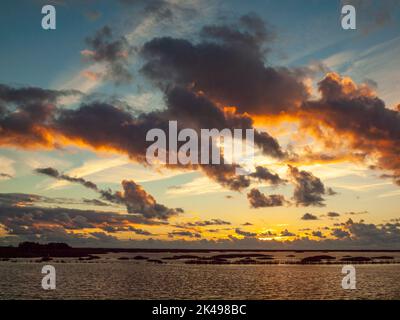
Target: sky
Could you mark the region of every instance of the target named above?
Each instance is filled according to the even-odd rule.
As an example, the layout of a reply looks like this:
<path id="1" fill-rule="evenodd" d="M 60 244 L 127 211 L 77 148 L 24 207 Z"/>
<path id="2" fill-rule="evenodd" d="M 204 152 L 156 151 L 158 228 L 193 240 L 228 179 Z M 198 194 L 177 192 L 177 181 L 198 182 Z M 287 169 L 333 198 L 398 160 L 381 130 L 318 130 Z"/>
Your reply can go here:
<path id="1" fill-rule="evenodd" d="M 15 245 L 22 241 L 63 242 L 76 246 L 162 248 L 297 249 L 400 249 L 400 216 L 398 211 L 400 196 L 400 71 L 400 4 L 399 0 L 291 1 L 131 0 L 107 1 L 41 0 L 7 1 L 0 3 L 0 193 L 0 245 Z M 168 121 L 177 121 L 179 129 L 256 129 L 256 155 L 253 170 L 243 177 L 237 174 L 235 165 L 150 165 L 146 160 L 146 133 L 153 128 L 168 128 Z M 357 30 L 344 30 L 341 26 L 341 7 L 347 3 L 356 7 Z M 43 30 L 41 7 L 51 3 L 56 9 L 56 30 Z"/>

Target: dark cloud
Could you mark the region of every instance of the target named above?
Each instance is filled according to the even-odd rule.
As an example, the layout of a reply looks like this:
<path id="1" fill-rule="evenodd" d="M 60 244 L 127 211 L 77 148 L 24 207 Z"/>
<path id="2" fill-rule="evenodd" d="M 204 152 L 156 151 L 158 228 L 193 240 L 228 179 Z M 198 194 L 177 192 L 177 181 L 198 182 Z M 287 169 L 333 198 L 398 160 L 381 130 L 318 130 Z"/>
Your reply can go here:
<path id="1" fill-rule="evenodd" d="M 163 88 L 179 85 L 185 87 L 191 86 L 192 90 L 196 92 L 203 92 L 212 100 L 224 105 L 237 107 L 240 113 L 247 112 L 253 114 L 278 113 L 301 103 L 308 95 L 307 90 L 300 80 L 298 71 L 285 68 L 272 68 L 264 64 L 264 46 L 271 38 L 271 33 L 260 18 L 253 13 L 240 18 L 239 22 L 231 25 L 217 25 L 205 26 L 201 32 L 203 40 L 196 44 L 186 40 L 166 37 L 154 39 L 146 43 L 142 51 L 142 56 L 148 60 L 141 71 L 155 83 Z"/>
<path id="2" fill-rule="evenodd" d="M 163 87 L 166 105 L 166 110 L 134 116 L 128 112 L 108 103 L 100 102 L 85 103 L 76 109 L 59 109 L 54 106 L 49 109 L 40 95 L 36 107 L 25 116 L 29 121 L 29 125 L 24 127 L 15 135 L 14 121 L 8 118 L 20 117 L 22 106 L 17 106 L 17 110 L 0 116 L 0 126 L 7 122 L 11 123 L 10 130 L 3 130 L 4 135 L 7 139 L 5 143 L 25 147 L 32 147 L 37 146 L 59 148 L 62 143 L 76 144 L 96 149 L 106 149 L 124 153 L 140 163 L 145 163 L 145 153 L 150 143 L 146 142 L 146 133 L 153 128 L 159 128 L 168 133 L 168 120 L 177 120 L 181 128 L 190 127 L 197 131 L 208 128 L 253 129 L 253 121 L 249 116 L 226 111 L 220 104 L 205 94 L 198 94 L 197 90 L 184 85 L 177 79 L 172 86 Z M 119 64 L 124 56 L 120 57 L 120 52 L 125 45 L 123 38 L 113 41 L 111 29 L 105 27 L 94 36 L 88 40 L 94 50 L 87 52 L 88 56 L 97 61 L 104 61 Z M 249 178 L 236 175 L 237 165 L 221 165 L 217 167 L 205 165 L 193 166 L 202 169 L 209 176 L 224 186 L 233 190 L 240 190 L 249 186 L 250 182 Z M 238 31 L 237 36 L 243 36 L 239 42 L 247 43 L 249 52 L 254 51 L 261 41 L 268 38 L 261 21 L 254 15 L 242 17 L 240 24 L 244 31 Z M 267 133 L 255 131 L 255 144 L 267 155 L 281 158 L 286 155 L 276 140 Z M 143 53 L 145 60 L 144 74 L 152 78 L 150 74 L 145 71 L 151 64 L 154 59 L 153 49 L 157 51 L 156 39 L 153 44 L 149 43 L 144 46 Z M 215 27 L 203 30 L 203 36 L 216 37 L 219 32 Z M 218 42 L 210 45 L 225 47 L 228 39 L 220 33 Z M 277 177 L 270 175 L 271 182 L 278 182 Z M 168 72 L 165 76 L 172 81 L 172 74 Z M 8 95 L 12 88 L 6 88 L 4 95 Z M 99 131 L 98 123 L 104 124 Z M 24 144 L 23 139 L 29 139 Z"/>
<path id="3" fill-rule="evenodd" d="M 355 212 L 352 211 L 344 213 L 347 215 L 359 215 L 368 214 L 368 211 L 363 211 Z"/>
<path id="4" fill-rule="evenodd" d="M 286 228 L 285 230 L 283 230 L 280 234 L 281 237 L 292 237 L 296 236 L 296 234 L 288 231 Z"/>
<path id="5" fill-rule="evenodd" d="M 55 168 L 39 168 L 34 171 L 58 179 L 80 184 L 99 193 L 103 199 L 113 203 L 124 205 L 126 206 L 128 213 L 136 214 L 140 214 L 149 219 L 167 219 L 184 211 L 180 208 L 174 209 L 169 208 L 161 204 L 157 203 L 153 196 L 149 194 L 139 185 L 132 181 L 125 180 L 121 182 L 124 192 L 113 192 L 110 190 L 105 190 L 99 189 L 97 185 L 82 178 L 71 177 L 65 174 L 60 174 Z"/>
<path id="6" fill-rule="evenodd" d="M 138 228 L 131 226 L 116 226 L 118 227 L 112 226 L 107 226 L 103 228 L 103 230 L 109 233 L 126 232 L 132 232 L 138 235 L 150 236 L 153 235 L 151 232 Z"/>
<path id="7" fill-rule="evenodd" d="M 278 195 L 274 194 L 266 196 L 266 195 L 262 193 L 257 189 L 253 188 L 247 195 L 247 197 L 249 201 L 252 208 L 272 207 L 283 206 L 288 203 L 287 202 L 283 195 Z"/>
<path id="8" fill-rule="evenodd" d="M 44 89 L 36 87 L 28 87 L 14 88 L 0 83 L 0 101 L 16 105 L 30 105 L 47 103 L 52 104 L 56 103 L 60 98 L 70 96 L 81 95 L 80 91 L 74 90 L 52 90 Z"/>
<path id="9" fill-rule="evenodd" d="M 333 229 L 331 233 L 335 237 L 340 239 L 349 237 L 351 235 L 348 232 L 338 228 L 334 229 Z"/>
<path id="10" fill-rule="evenodd" d="M 83 199 L 83 201 L 85 204 L 99 206 L 109 206 L 109 204 L 100 200 L 96 199 Z"/>
<path id="11" fill-rule="evenodd" d="M 213 219 L 209 220 L 199 221 L 186 223 L 185 226 L 192 227 L 196 227 L 201 226 L 199 227 L 210 226 L 218 226 L 227 225 L 231 225 L 231 222 L 226 221 L 219 219 Z"/>
<path id="12" fill-rule="evenodd" d="M 145 217 L 151 219 L 155 218 L 158 219 L 166 219 L 184 212 L 181 208 L 173 209 L 167 207 L 161 204 L 157 203 L 153 196 L 149 194 L 139 185 L 132 181 L 123 180 L 122 185 L 124 190 L 124 194 L 117 193 L 120 198 L 123 199 L 123 203 L 126 204 L 129 213 L 140 213 Z"/>
<path id="13" fill-rule="evenodd" d="M 307 71 L 300 69 L 274 68 L 266 65 L 264 59 L 269 42 L 273 38 L 269 29 L 255 14 L 240 17 L 239 22 L 226 25 L 211 25 L 203 28 L 197 41 L 165 37 L 153 39 L 147 42 L 141 51 L 144 64 L 142 73 L 162 90 L 166 103 L 166 110 L 135 116 L 109 103 L 99 102 L 86 103 L 74 110 L 62 110 L 53 105 L 59 97 L 75 93 L 64 91 L 55 91 L 32 88 L 15 88 L 0 86 L 0 98 L 5 104 L 0 107 L 0 145 L 10 145 L 27 148 L 37 147 L 60 148 L 65 143 L 99 149 L 105 149 L 126 154 L 144 164 L 146 147 L 145 134 L 151 128 L 167 129 L 168 120 L 177 120 L 182 127 L 201 128 L 252 128 L 254 124 L 251 116 L 283 115 L 300 122 L 302 129 L 312 131 L 313 135 L 325 142 L 327 148 L 338 150 L 337 145 L 346 145 L 352 154 L 356 152 L 358 160 L 370 155 L 378 158 L 374 168 L 388 171 L 396 182 L 400 181 L 399 146 L 399 111 L 388 109 L 366 84 L 357 85 L 349 79 L 330 72 L 319 84 L 320 99 L 309 100 L 308 90 L 303 84 L 303 78 Z M 126 56 L 118 54 L 126 44 L 122 39 L 114 38 L 111 31 L 106 27 L 88 41 L 95 49 L 88 55 L 100 61 L 125 61 Z M 226 166 L 219 175 L 217 169 L 198 165 L 223 185 L 234 190 L 240 190 L 249 186 L 250 179 L 234 177 L 235 166 Z M 334 195 L 334 191 L 328 187 L 322 193 L 316 177 L 310 191 L 297 186 L 294 199 L 297 205 L 323 205 L 323 195 Z M 256 145 L 261 148 L 264 154 L 283 159 L 288 155 L 268 133 L 256 131 Z M 167 3 L 155 1 L 146 9 L 153 13 Z M 237 112 L 227 112 L 225 106 L 236 106 Z M 100 131 L 97 123 L 103 124 Z M 328 155 L 328 160 L 336 155 Z"/>
<path id="14" fill-rule="evenodd" d="M 175 236 L 182 237 L 197 238 L 201 238 L 201 234 L 199 233 L 192 232 L 188 231 L 174 231 L 167 234 L 169 235 L 167 236 L 172 237 L 177 237 Z"/>
<path id="15" fill-rule="evenodd" d="M 29 194 L 15 193 L 0 193 L 0 206 L 13 206 L 18 204 L 21 205 L 30 205 L 46 198 L 41 196 Z"/>
<path id="16" fill-rule="evenodd" d="M 301 171 L 297 168 L 289 165 L 289 174 L 292 180 L 295 187 L 293 198 L 296 205 L 301 206 L 324 206 L 324 200 L 323 195 L 326 194 L 325 187 L 321 180 L 313 175 L 311 172 Z"/>
<path id="17" fill-rule="evenodd" d="M 313 231 L 312 234 L 312 236 L 319 238 L 326 238 L 322 233 L 321 231 Z"/>
<path id="18" fill-rule="evenodd" d="M 54 206 L 79 205 L 102 206 L 102 207 L 111 205 L 96 199 L 82 199 L 62 198 L 60 197 L 56 198 L 52 198 L 40 195 L 33 194 L 15 193 L 0 193 L 0 206 L 24 206 L 41 205 Z"/>
<path id="19" fill-rule="evenodd" d="M 132 160 L 147 164 L 146 157 L 147 148 L 153 143 L 146 141 L 146 135 L 149 130 L 155 128 L 163 129 L 168 135 L 169 129 L 169 120 L 177 120 L 179 129 L 190 127 L 200 133 L 200 129 L 215 128 L 220 130 L 224 128 L 239 129 L 252 129 L 252 121 L 249 117 L 225 113 L 209 100 L 183 88 L 175 88 L 166 93 L 166 110 L 133 116 L 130 112 L 107 103 L 97 102 L 84 103 L 77 109 L 60 109 L 53 105 L 49 105 L 45 100 L 38 102 L 30 107 L 23 105 L 14 106 L 7 104 L 0 115 L 0 125 L 2 132 L 0 139 L 0 144 L 29 148 L 38 147 L 59 148 L 66 143 L 102 150 L 107 150 L 127 154 Z M 236 169 L 240 168 L 237 164 L 205 165 L 188 165 L 171 165 L 170 168 L 193 169 L 200 168 L 209 176 L 224 186 L 233 190 L 238 190 L 248 187 L 250 183 L 249 177 L 237 176 Z M 281 158 L 284 154 L 276 140 L 264 132 L 255 131 L 255 143 L 267 154 Z M 102 123 L 101 131 L 97 123 Z"/>
<path id="20" fill-rule="evenodd" d="M 276 185 L 285 183 L 285 180 L 281 179 L 278 174 L 274 173 L 271 173 L 267 168 L 260 166 L 256 166 L 256 171 L 250 174 L 251 177 L 270 183 L 272 185 Z"/>
<path id="21" fill-rule="evenodd" d="M 305 213 L 301 218 L 303 220 L 318 220 L 318 217 L 314 215 L 309 213 Z"/>
<path id="22" fill-rule="evenodd" d="M 167 110 L 164 115 L 171 119 L 177 120 L 183 127 L 186 125 L 200 133 L 200 129 L 211 129 L 215 128 L 219 130 L 226 129 L 253 129 L 253 122 L 252 118 L 246 115 L 242 115 L 232 112 L 227 112 L 219 107 L 217 104 L 204 95 L 200 95 L 185 87 L 177 86 L 172 86 L 165 90 L 165 95 Z M 279 145 L 276 139 L 275 139 L 267 133 L 255 130 L 254 139 L 255 144 L 266 154 L 274 157 L 281 158 L 286 155 Z"/>
<path id="23" fill-rule="evenodd" d="M 162 222 L 148 220 L 139 215 L 117 214 L 119 213 L 88 210 L 84 210 L 55 207 L 55 208 L 31 206 L 21 206 L 16 203 L 14 205 L 8 206 L 3 203 L 0 207 L 0 223 L 9 235 L 16 236 L 21 240 L 60 241 L 65 237 L 67 238 L 76 236 L 71 231 L 87 229 L 100 229 L 107 232 L 128 231 L 134 231 L 136 234 L 139 229 L 135 229 L 134 225 L 139 224 L 156 225 L 165 224 Z M 29 194 L 25 196 L 31 197 Z"/>
<path id="24" fill-rule="evenodd" d="M 50 122 L 56 109 L 55 105 L 62 97 L 78 95 L 78 91 L 63 91 L 47 90 L 35 87 L 15 88 L 0 84 L 0 145 L 6 145 L 17 146 L 26 148 L 41 147 L 45 147 L 58 148 L 59 146 L 50 136 L 48 130 L 43 128 L 43 124 Z"/>
<path id="25" fill-rule="evenodd" d="M 128 230 L 134 232 L 135 234 L 148 236 L 153 235 L 151 232 L 141 229 L 130 226 L 129 225 Z"/>
<path id="26" fill-rule="evenodd" d="M 82 52 L 87 60 L 106 64 L 107 70 L 106 77 L 114 81 L 118 84 L 127 83 L 131 82 L 133 77 L 129 69 L 129 59 L 133 52 L 133 48 L 129 44 L 126 38 L 122 36 L 117 38 L 115 37 L 111 28 L 106 26 L 97 31 L 95 35 L 86 39 L 86 42 L 89 46 L 90 50 L 85 50 Z"/>
<path id="27" fill-rule="evenodd" d="M 245 237 L 253 237 L 257 236 L 257 233 L 250 232 L 244 231 L 238 228 L 236 228 L 235 231 L 237 234 Z"/>
<path id="28" fill-rule="evenodd" d="M 86 180 L 82 178 L 71 177 L 67 175 L 63 174 L 60 174 L 56 169 L 49 167 L 45 168 L 39 168 L 35 169 L 35 172 L 49 176 L 56 179 L 63 180 L 74 183 L 77 183 L 82 185 L 87 188 L 97 191 L 98 191 L 98 189 L 97 185 L 92 182 Z"/>
<path id="29" fill-rule="evenodd" d="M 123 214 L 108 212 L 60 208 L 48 208 L 33 206 L 18 206 L 15 202 L 13 206 L 6 206 L 3 202 L 0 207 L 0 224 L 8 233 L 0 239 L 2 245 L 16 244 L 22 241 L 57 242 L 64 242 L 73 246 L 100 247 L 160 248 L 239 249 L 304 249 L 343 249 L 397 249 L 400 244 L 400 223 L 386 223 L 381 225 L 369 224 L 362 222 L 354 222 L 350 219 L 331 231 L 335 239 L 321 238 L 317 241 L 305 237 L 284 241 L 271 240 L 267 242 L 257 239 L 257 234 L 237 229 L 244 238 L 229 237 L 225 239 L 211 240 L 203 239 L 198 241 L 194 239 L 202 237 L 199 233 L 184 230 L 170 232 L 169 237 L 190 237 L 192 241 L 168 240 L 160 240 L 149 238 L 145 240 L 122 240 L 111 234 L 118 232 L 131 232 L 145 236 L 151 236 L 148 231 L 138 228 L 137 225 L 166 224 L 165 222 L 146 219 L 139 215 Z M 294 233 L 284 230 L 279 234 L 283 237 L 297 237 Z M 266 233 L 258 236 L 273 237 L 272 233 Z M 24 196 L 28 199 L 32 198 L 31 194 Z M 87 233 L 75 232 L 89 230 Z M 23 194 L 15 197 L 21 199 Z M 318 237 L 319 233 L 313 235 Z"/>
<path id="30" fill-rule="evenodd" d="M 341 215 L 339 213 L 335 212 L 329 212 L 328 211 L 327 216 L 331 218 L 339 217 Z"/>
<path id="31" fill-rule="evenodd" d="M 272 237 L 277 236 L 277 234 L 271 231 L 268 231 L 258 234 L 259 237 Z"/>
<path id="32" fill-rule="evenodd" d="M 398 155 L 400 151 L 400 117 L 398 111 L 386 108 L 384 103 L 367 84 L 355 84 L 351 79 L 330 72 L 319 84 L 319 90 L 321 94 L 321 99 L 304 103 L 301 109 L 302 128 L 305 130 L 309 129 L 315 137 L 325 142 L 326 147 L 336 149 L 344 148 L 358 152 L 362 156 L 361 160 L 372 155 L 377 162 L 370 168 L 388 171 L 395 182 L 400 185 L 400 161 Z"/>

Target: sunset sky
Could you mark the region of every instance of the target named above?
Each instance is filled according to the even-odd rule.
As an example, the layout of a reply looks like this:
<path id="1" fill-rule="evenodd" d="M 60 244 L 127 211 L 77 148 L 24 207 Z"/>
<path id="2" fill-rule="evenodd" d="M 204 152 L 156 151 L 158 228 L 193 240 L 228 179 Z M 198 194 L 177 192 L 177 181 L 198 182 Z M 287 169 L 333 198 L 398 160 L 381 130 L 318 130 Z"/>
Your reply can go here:
<path id="1" fill-rule="evenodd" d="M 369 1 L 291 1 L 125 0 L 113 1 L 27 1 L 0 1 L 0 40 L 0 245 L 16 244 L 22 241 L 65 242 L 75 246 L 132 247 L 310 249 L 343 249 L 400 248 L 400 4 L 399 0 Z M 254 172 L 247 176 L 237 176 L 233 166 L 149 166 L 146 161 L 146 131 L 166 127 L 169 120 L 176 120 L 180 128 L 255 128 L 257 152 Z M 357 11 L 357 30 L 342 30 L 339 11 L 344 4 L 353 4 Z M 57 30 L 42 30 L 41 25 L 41 6 L 54 3 L 57 11 Z"/>

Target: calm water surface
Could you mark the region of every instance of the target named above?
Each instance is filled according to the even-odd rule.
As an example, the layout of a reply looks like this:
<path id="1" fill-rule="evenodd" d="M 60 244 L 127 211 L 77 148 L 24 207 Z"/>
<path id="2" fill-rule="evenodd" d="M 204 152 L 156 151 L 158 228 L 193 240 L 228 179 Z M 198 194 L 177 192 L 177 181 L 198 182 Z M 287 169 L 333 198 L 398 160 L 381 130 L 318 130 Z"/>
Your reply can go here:
<path id="1" fill-rule="evenodd" d="M 57 268 L 57 288 L 54 292 L 41 289 L 41 269 L 44 263 L 34 263 L 25 261 L 11 262 L 0 262 L 0 299 L 400 299 L 400 265 L 356 265 L 357 275 L 357 290 L 343 290 L 341 286 L 341 265 L 187 265 L 180 263 L 159 265 L 129 261 L 108 260 L 94 263 L 70 262 L 64 263 L 48 262 Z"/>

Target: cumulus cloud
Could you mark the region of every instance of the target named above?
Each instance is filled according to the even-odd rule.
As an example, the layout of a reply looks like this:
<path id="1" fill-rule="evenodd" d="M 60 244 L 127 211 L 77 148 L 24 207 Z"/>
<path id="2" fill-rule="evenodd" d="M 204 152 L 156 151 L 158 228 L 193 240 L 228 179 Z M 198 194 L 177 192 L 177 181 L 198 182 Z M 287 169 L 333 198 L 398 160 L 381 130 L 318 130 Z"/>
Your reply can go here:
<path id="1" fill-rule="evenodd" d="M 165 88 L 171 85 L 192 86 L 192 90 L 204 93 L 213 100 L 225 105 L 237 107 L 240 113 L 248 112 L 254 114 L 277 113 L 300 104 L 308 95 L 307 89 L 299 78 L 299 71 L 286 68 L 274 68 L 264 64 L 265 47 L 271 39 L 271 33 L 262 20 L 255 14 L 249 14 L 241 17 L 237 23 L 230 25 L 215 25 L 205 26 L 201 31 L 201 36 L 203 40 L 198 43 L 193 43 L 187 40 L 167 37 L 154 39 L 145 44 L 142 54 L 148 61 L 141 71 L 156 84 Z"/>
<path id="2" fill-rule="evenodd" d="M 334 236 L 340 239 L 345 238 L 350 236 L 350 232 L 349 234 L 347 231 L 337 228 L 335 229 L 333 229 L 331 233 Z"/>
<path id="3" fill-rule="evenodd" d="M 269 230 L 267 231 L 266 231 L 262 233 L 258 234 L 258 237 L 262 238 L 265 237 L 273 237 L 277 236 L 277 234 Z"/>
<path id="4" fill-rule="evenodd" d="M 247 197 L 250 203 L 250 206 L 253 208 L 272 207 L 283 206 L 288 203 L 285 199 L 283 195 L 279 195 L 275 194 L 269 195 L 268 196 L 262 193 L 257 189 L 253 188 L 247 195 Z"/>
<path id="5" fill-rule="evenodd" d="M 318 220 L 318 217 L 314 215 L 309 213 L 305 213 L 301 218 L 303 220 Z"/>
<path id="6" fill-rule="evenodd" d="M 198 132 L 202 129 L 214 129 L 232 128 L 249 129 L 253 128 L 253 121 L 249 117 L 225 112 L 212 102 L 205 98 L 183 88 L 173 88 L 166 93 L 166 110 L 144 113 L 135 116 L 128 111 L 111 104 L 97 101 L 86 103 L 75 109 L 64 109 L 48 103 L 47 99 L 54 99 L 55 92 L 36 94 L 32 94 L 32 98 L 37 100 L 33 105 L 19 104 L 20 96 L 23 92 L 31 92 L 25 88 L 17 89 L 6 87 L 1 93 L 7 103 L 0 111 L 0 125 L 2 132 L 0 139 L 0 145 L 11 145 L 24 148 L 58 148 L 62 146 L 71 144 L 101 150 L 107 150 L 128 155 L 133 160 L 147 165 L 146 154 L 147 149 L 152 143 L 146 140 L 146 135 L 149 130 L 155 128 L 161 129 L 169 133 L 169 120 L 178 120 L 178 130 L 189 127 Z M 236 175 L 237 164 L 205 165 L 190 165 L 171 165 L 170 168 L 191 169 L 200 168 L 209 176 L 222 185 L 233 190 L 240 190 L 249 186 L 250 182 L 249 177 Z M 255 142 L 264 153 L 278 157 L 283 156 L 283 152 L 276 140 L 264 132 L 255 131 Z M 103 123 L 100 131 L 98 123 Z M 59 95 L 66 94 L 59 91 Z"/>
<path id="7" fill-rule="evenodd" d="M 16 200 L 13 204 L 10 200 L 8 204 L 3 203 L 0 207 L 0 223 L 9 235 L 18 237 L 19 241 L 31 241 L 35 240 L 46 241 L 67 241 L 85 235 L 73 234 L 77 231 L 83 231 L 87 229 L 100 229 L 105 232 L 132 231 L 138 234 L 139 229 L 135 229 L 135 225 L 139 224 L 154 225 L 160 225 L 165 224 L 165 222 L 146 219 L 139 215 L 118 214 L 118 213 L 89 210 L 72 209 L 57 207 L 44 207 L 34 206 L 27 204 L 23 206 Z M 19 195 L 15 198 L 19 199 L 24 195 Z M 26 195 L 30 199 L 33 195 Z"/>
<path id="8" fill-rule="evenodd" d="M 110 190 L 105 190 L 99 189 L 97 185 L 82 178 L 71 177 L 65 174 L 60 174 L 55 168 L 38 168 L 34 171 L 58 179 L 59 179 L 80 184 L 99 193 L 102 199 L 118 204 L 125 205 L 127 209 L 128 213 L 136 214 L 140 214 L 149 219 L 167 219 L 184 211 L 180 208 L 172 209 L 156 202 L 153 196 L 149 194 L 139 185 L 132 181 L 125 180 L 121 182 L 124 192 L 113 192 Z"/>
<path id="9" fill-rule="evenodd" d="M 325 206 L 324 201 L 323 195 L 326 195 L 325 187 L 321 180 L 313 175 L 312 172 L 302 171 L 295 167 L 289 165 L 289 174 L 292 180 L 295 187 L 293 198 L 296 205 L 301 206 Z"/>
<path id="10" fill-rule="evenodd" d="M 400 120 L 399 111 L 386 108 L 384 103 L 367 84 L 357 84 L 351 79 L 335 73 L 329 73 L 319 83 L 318 88 L 321 94 L 321 99 L 314 101 L 306 101 L 301 108 L 303 129 L 308 130 L 315 137 L 325 142 L 326 147 L 337 148 L 343 147 L 358 153 L 360 159 L 372 156 L 377 162 L 370 168 L 388 171 L 395 182 L 400 185 L 400 165 L 398 156 L 400 136 Z"/>
<path id="11" fill-rule="evenodd" d="M 250 174 L 250 176 L 257 179 L 261 181 L 264 181 L 272 185 L 277 185 L 285 183 L 285 180 L 281 179 L 278 174 L 274 173 L 271 173 L 269 169 L 265 167 L 260 166 L 256 166 L 256 171 Z"/>
<path id="12" fill-rule="evenodd" d="M 281 238 L 282 237 L 292 237 L 296 236 L 296 234 L 291 232 L 286 229 L 284 230 L 280 233 Z"/>
<path id="13" fill-rule="evenodd" d="M 323 235 L 321 231 L 313 231 L 312 234 L 312 236 L 319 238 L 325 238 L 327 237 Z"/>

